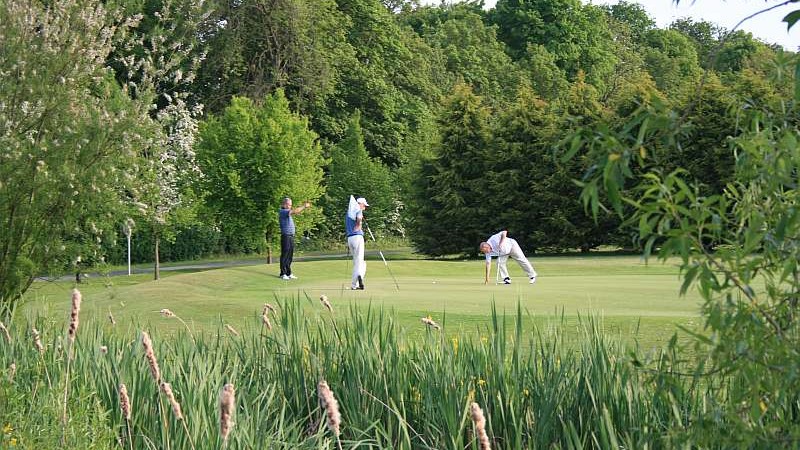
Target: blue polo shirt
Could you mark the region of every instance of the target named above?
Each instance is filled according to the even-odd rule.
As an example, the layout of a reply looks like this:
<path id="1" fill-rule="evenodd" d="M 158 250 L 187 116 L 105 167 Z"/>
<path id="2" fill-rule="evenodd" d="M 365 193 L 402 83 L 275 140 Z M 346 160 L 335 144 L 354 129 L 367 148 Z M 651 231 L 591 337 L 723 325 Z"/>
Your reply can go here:
<path id="1" fill-rule="evenodd" d="M 351 219 L 349 215 L 346 213 L 345 218 L 346 236 L 348 237 L 356 235 L 363 235 L 363 230 L 354 231 L 357 222 L 356 219 Z M 360 210 L 356 216 L 357 218 L 362 216 L 363 214 Z"/>
<path id="2" fill-rule="evenodd" d="M 295 225 L 291 214 L 290 209 L 285 208 L 281 208 L 279 211 L 279 222 L 282 235 L 295 235 Z"/>

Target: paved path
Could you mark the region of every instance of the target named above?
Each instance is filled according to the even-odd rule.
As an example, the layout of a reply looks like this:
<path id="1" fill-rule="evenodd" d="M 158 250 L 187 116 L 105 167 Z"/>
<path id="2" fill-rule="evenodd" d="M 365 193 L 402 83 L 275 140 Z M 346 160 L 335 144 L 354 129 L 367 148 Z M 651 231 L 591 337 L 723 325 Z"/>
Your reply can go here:
<path id="1" fill-rule="evenodd" d="M 197 271 L 229 267 L 248 266 L 266 264 L 266 258 L 258 259 L 247 259 L 223 261 L 190 263 L 178 265 L 161 266 L 160 271 L 170 271 L 193 270 Z M 297 256 L 292 261 L 308 261 L 334 259 L 343 259 L 350 258 L 350 254 L 309 254 L 311 255 Z M 152 274 L 154 269 L 152 264 L 146 266 L 141 264 L 131 268 L 131 274 Z M 57 277 L 37 277 L 37 280 L 44 280 L 49 281 L 62 280 L 66 281 L 75 279 L 74 274 Z M 101 276 L 119 276 L 128 274 L 127 269 L 123 270 L 113 270 Z M 391 251 L 383 251 L 384 255 L 398 254 L 406 252 L 408 250 L 395 250 Z M 365 256 L 372 256 L 379 257 L 378 250 L 365 251 Z M 279 255 L 273 255 L 273 264 L 277 266 L 279 260 Z M 89 274 L 90 278 L 95 278 L 102 275 L 96 272 Z"/>

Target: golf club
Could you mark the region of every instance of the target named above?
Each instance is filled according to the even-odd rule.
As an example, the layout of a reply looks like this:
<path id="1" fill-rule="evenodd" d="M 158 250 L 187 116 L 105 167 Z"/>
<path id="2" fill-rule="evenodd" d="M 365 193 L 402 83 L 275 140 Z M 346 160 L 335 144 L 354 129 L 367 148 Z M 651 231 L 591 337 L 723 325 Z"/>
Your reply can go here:
<path id="1" fill-rule="evenodd" d="M 496 262 L 496 280 L 495 285 L 498 285 L 499 283 L 500 278 L 499 269 L 499 257 Z"/>
<path id="2" fill-rule="evenodd" d="M 400 290 L 397 281 L 392 272 L 380 248 L 378 248 L 378 252 L 383 262 L 394 282 L 395 286 L 398 291 Z M 367 220 L 362 218 L 363 223 L 367 230 L 373 242 L 377 244 L 377 242 L 366 221 Z"/>

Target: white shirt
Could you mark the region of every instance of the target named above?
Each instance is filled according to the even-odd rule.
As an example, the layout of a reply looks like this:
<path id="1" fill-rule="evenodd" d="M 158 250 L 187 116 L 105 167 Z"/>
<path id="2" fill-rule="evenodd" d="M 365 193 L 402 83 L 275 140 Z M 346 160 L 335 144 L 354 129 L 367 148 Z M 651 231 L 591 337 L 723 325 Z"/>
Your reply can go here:
<path id="1" fill-rule="evenodd" d="M 491 251 L 485 254 L 486 260 L 488 262 L 490 262 L 492 257 L 507 255 L 511 253 L 512 249 L 512 245 L 510 239 L 506 236 L 503 240 L 502 247 L 500 243 L 503 232 L 502 231 L 492 236 L 486 241 L 489 245 L 491 247 Z"/>

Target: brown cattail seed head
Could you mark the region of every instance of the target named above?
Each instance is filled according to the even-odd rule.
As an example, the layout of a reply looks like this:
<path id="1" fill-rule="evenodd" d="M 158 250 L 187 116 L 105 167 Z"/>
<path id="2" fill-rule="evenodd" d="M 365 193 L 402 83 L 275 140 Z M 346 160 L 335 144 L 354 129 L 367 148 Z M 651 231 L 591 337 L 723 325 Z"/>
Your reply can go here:
<path id="1" fill-rule="evenodd" d="M 485 429 L 486 425 L 486 421 L 482 410 L 478 404 L 473 402 L 471 405 L 471 415 L 475 430 L 475 434 L 479 441 L 479 448 L 482 450 L 491 450 L 489 439 Z"/>
<path id="2" fill-rule="evenodd" d="M 160 314 L 164 317 L 168 318 L 172 317 L 176 317 L 176 315 L 170 310 L 165 308 L 160 310 Z"/>
<path id="3" fill-rule="evenodd" d="M 0 322 L 0 330 L 3 334 L 6 341 L 10 343 L 11 342 L 11 338 L 8 330 L 4 324 L 2 323 L 4 322 Z"/>
<path id="4" fill-rule="evenodd" d="M 168 400 L 171 406 L 175 416 L 176 420 L 182 420 L 184 419 L 180 405 L 176 400 L 170 384 L 162 381 L 161 385 L 161 389 L 164 393 Z"/>
<path id="5" fill-rule="evenodd" d="M 223 441 L 227 441 L 230 432 L 233 424 L 232 419 L 235 406 L 235 390 L 233 384 L 228 383 L 224 385 L 220 395 L 219 407 L 220 409 L 220 431 Z"/>
<path id="6" fill-rule="evenodd" d="M 37 350 L 40 354 L 44 354 L 44 347 L 41 341 L 40 335 L 39 331 L 35 328 L 32 328 L 31 331 L 32 338 L 34 342 L 34 344 Z"/>
<path id="7" fill-rule="evenodd" d="M 225 324 L 225 328 L 232 334 L 235 336 L 240 336 L 239 332 L 230 325 L 229 324 Z"/>
<path id="8" fill-rule="evenodd" d="M 331 312 L 332 312 L 332 307 L 329 301 L 328 300 L 327 296 L 323 294 L 323 295 L 320 296 L 320 300 L 321 302 L 325 307 L 327 309 Z"/>
<path id="9" fill-rule="evenodd" d="M 325 411 L 328 428 L 338 437 L 340 433 L 341 417 L 338 403 L 325 380 L 321 380 L 318 384 L 318 396 L 321 406 Z"/>
<path id="10" fill-rule="evenodd" d="M 147 332 L 141 331 L 142 340 L 142 344 L 145 352 L 145 357 L 147 361 L 152 375 L 155 382 L 159 384 L 161 380 L 160 368 L 159 367 L 153 349 L 153 345 L 149 335 Z"/>
<path id="11" fill-rule="evenodd" d="M 110 310 L 108 313 L 108 318 L 110 322 L 112 325 L 116 325 L 116 322 L 114 317 Z"/>
<path id="12" fill-rule="evenodd" d="M 79 323 L 79 316 L 82 297 L 80 291 L 77 289 L 73 289 L 72 294 L 72 304 L 68 334 L 70 341 L 74 342 L 76 336 L 77 330 Z"/>
<path id="13" fill-rule="evenodd" d="M 429 317 L 423 317 L 422 319 L 421 317 L 421 322 L 428 326 L 438 330 L 442 327 L 438 324 Z"/>
<path id="14" fill-rule="evenodd" d="M 272 325 L 267 314 L 263 312 L 262 317 L 262 324 L 269 330 L 273 329 L 272 328 Z"/>
<path id="15" fill-rule="evenodd" d="M 131 405 L 126 386 L 123 382 L 119 386 L 119 392 L 120 407 L 124 418 L 129 421 L 131 418 Z"/>

